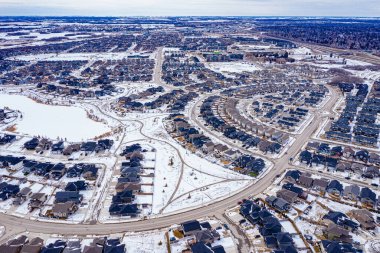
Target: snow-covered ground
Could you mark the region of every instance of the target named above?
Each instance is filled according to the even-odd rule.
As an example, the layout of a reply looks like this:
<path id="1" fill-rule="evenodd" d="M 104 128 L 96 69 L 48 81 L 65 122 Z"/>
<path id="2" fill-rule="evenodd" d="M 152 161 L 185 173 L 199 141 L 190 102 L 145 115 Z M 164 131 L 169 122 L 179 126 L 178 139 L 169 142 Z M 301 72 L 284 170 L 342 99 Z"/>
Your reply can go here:
<path id="1" fill-rule="evenodd" d="M 126 52 L 119 52 L 115 53 L 109 52 L 96 53 L 72 53 L 50 54 L 45 54 L 27 55 L 23 55 L 14 57 L 9 59 L 15 60 L 28 61 L 64 61 L 95 60 L 121 60 L 128 57 L 132 55 L 136 55 L 136 53 Z"/>
<path id="2" fill-rule="evenodd" d="M 306 58 L 310 58 L 311 50 L 309 48 L 303 47 L 300 47 L 290 50 L 289 57 L 293 58 L 297 60 L 305 59 Z"/>
<path id="3" fill-rule="evenodd" d="M 4 226 L 0 226 L 0 238 L 4 235 L 5 229 L 5 227 Z"/>
<path id="4" fill-rule="evenodd" d="M 41 136 L 53 139 L 60 138 L 64 138 L 70 141 L 80 141 L 93 138 L 109 131 L 109 127 L 99 122 L 96 122 L 88 118 L 86 111 L 81 108 L 76 107 L 58 106 L 45 105 L 36 102 L 24 96 L 16 95 L 0 94 L 0 107 L 4 107 L 6 106 L 22 112 L 22 118 L 16 124 L 16 132 L 33 136 Z"/>
<path id="5" fill-rule="evenodd" d="M 208 65 L 210 69 L 216 72 L 225 73 L 225 72 L 230 73 L 239 73 L 256 71 L 261 69 L 260 67 L 254 64 L 249 63 L 237 62 L 216 62 L 208 64 Z"/>
<path id="6" fill-rule="evenodd" d="M 164 253 L 168 252 L 167 247 L 165 235 L 165 231 L 151 231 L 153 232 L 139 233 L 126 233 L 122 241 L 126 246 L 126 252 L 131 253 L 152 253 L 150 252 L 159 253 Z"/>
<path id="7" fill-rule="evenodd" d="M 210 186 L 208 186 L 192 191 L 188 194 L 181 195 L 171 203 L 168 206 L 165 210 L 165 213 L 172 213 L 184 209 L 191 209 L 195 206 L 201 206 L 209 204 L 219 199 L 225 198 L 229 196 L 247 186 L 252 182 L 247 180 L 245 181 L 239 181 L 223 182 L 219 184 L 215 184 Z"/>

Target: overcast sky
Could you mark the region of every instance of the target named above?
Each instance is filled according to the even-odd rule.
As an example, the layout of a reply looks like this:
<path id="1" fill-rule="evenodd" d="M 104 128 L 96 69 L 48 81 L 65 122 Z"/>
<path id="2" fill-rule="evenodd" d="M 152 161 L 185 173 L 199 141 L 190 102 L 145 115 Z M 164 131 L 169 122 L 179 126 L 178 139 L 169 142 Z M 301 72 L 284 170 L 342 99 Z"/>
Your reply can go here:
<path id="1" fill-rule="evenodd" d="M 376 17 L 380 16 L 380 0 L 0 0 L 0 15 L 65 15 L 88 16 L 172 16 L 191 15 L 196 16 L 200 15 L 255 16 L 347 16 L 367 16 Z"/>

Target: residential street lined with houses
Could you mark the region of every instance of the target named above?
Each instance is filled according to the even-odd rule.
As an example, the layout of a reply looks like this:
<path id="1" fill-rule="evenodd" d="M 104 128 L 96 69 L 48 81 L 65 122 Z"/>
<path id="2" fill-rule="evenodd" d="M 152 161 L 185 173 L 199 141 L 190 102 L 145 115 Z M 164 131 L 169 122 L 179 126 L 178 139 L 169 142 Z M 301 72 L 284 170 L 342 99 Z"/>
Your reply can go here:
<path id="1" fill-rule="evenodd" d="M 354 24 L 350 36 L 333 18 L 320 21 L 306 19 L 289 27 L 289 34 L 283 31 L 292 19 L 277 19 L 192 17 L 154 18 L 99 18 L 63 17 L 52 20 L 46 17 L 31 21 L 26 16 L 15 25 L 5 17 L 6 26 L 0 28 L 0 152 L 0 252 L 23 253 L 33 248 L 33 253 L 88 253 L 92 252 L 139 253 L 239 253 L 267 252 L 276 253 L 337 253 L 376 252 L 380 225 L 380 91 L 379 58 L 374 43 L 361 44 L 359 35 L 378 24 L 372 20 L 362 19 L 360 29 Z M 332 34 L 337 34 L 331 27 L 340 32 L 341 41 L 323 40 L 304 32 L 313 27 L 322 34 L 319 22 Z"/>

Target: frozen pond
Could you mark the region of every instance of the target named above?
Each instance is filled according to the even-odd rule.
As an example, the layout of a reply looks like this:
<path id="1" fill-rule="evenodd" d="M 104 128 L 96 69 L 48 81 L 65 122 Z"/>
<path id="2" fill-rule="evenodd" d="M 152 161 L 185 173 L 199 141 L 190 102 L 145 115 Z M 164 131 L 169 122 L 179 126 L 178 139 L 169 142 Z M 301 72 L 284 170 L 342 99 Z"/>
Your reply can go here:
<path id="1" fill-rule="evenodd" d="M 23 118 L 16 122 L 16 132 L 36 136 L 37 135 L 54 139 L 58 137 L 67 139 L 67 141 L 81 141 L 93 138 L 111 130 L 105 124 L 94 121 L 88 118 L 85 110 L 81 108 L 76 107 L 60 106 L 46 105 L 38 103 L 24 96 L 16 95 L 0 94 L 0 108 L 7 107 L 12 109 L 21 111 Z"/>

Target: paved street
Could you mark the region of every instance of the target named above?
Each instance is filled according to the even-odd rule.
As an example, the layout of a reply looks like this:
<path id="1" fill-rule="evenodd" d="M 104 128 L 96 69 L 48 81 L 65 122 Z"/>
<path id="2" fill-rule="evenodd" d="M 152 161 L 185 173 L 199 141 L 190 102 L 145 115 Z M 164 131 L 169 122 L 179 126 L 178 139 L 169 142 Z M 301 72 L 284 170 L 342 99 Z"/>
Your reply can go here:
<path id="1" fill-rule="evenodd" d="M 0 214 L 0 224 L 6 227 L 6 235 L 1 239 L 3 241 L 15 234 L 24 231 L 50 233 L 58 233 L 64 235 L 75 235 L 84 236 L 90 234 L 99 235 L 135 231 L 144 231 L 167 227 L 173 224 L 177 224 L 187 220 L 216 215 L 222 215 L 226 209 L 235 206 L 243 198 L 261 193 L 269 187 L 276 176 L 285 170 L 288 166 L 289 159 L 297 154 L 301 148 L 310 137 L 320 127 L 322 115 L 317 114 L 314 120 L 305 129 L 302 134 L 297 136 L 296 140 L 285 155 L 278 159 L 274 159 L 274 167 L 256 183 L 245 190 L 230 196 L 226 199 L 192 210 L 180 213 L 165 216 L 163 215 L 151 219 L 112 224 L 59 224 L 51 222 L 47 222 L 32 220 L 28 220 L 21 218 L 4 214 Z M 331 97 L 322 110 L 331 111 L 337 99 L 338 94 L 335 90 L 331 89 Z"/>

